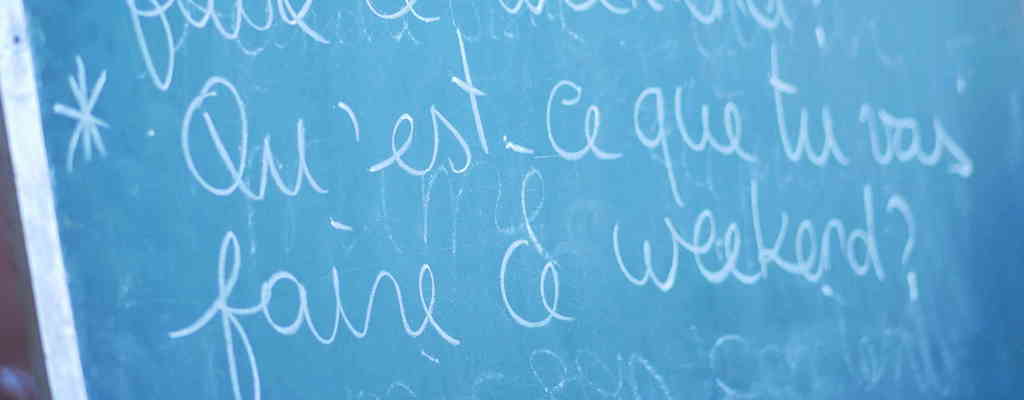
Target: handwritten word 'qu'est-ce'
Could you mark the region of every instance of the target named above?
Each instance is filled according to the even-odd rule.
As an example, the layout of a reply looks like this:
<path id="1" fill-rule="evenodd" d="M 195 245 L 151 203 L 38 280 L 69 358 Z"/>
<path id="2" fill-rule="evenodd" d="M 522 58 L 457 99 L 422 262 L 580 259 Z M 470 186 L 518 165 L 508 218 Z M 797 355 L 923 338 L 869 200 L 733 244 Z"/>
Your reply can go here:
<path id="1" fill-rule="evenodd" d="M 200 186 L 217 196 L 227 196 L 238 191 L 250 199 L 260 200 L 265 197 L 268 184 L 271 179 L 280 192 L 288 196 L 295 196 L 301 191 L 304 181 L 317 193 L 328 193 L 312 174 L 306 158 L 306 132 L 303 120 L 298 118 L 296 125 L 296 141 L 298 164 L 295 178 L 291 184 L 285 181 L 275 159 L 268 135 L 263 140 L 259 180 L 255 189 L 245 178 L 249 162 L 248 153 L 249 123 L 245 102 L 234 85 L 224 77 L 214 76 L 207 80 L 200 92 L 189 104 L 182 123 L 181 134 L 181 144 L 187 167 Z M 414 176 L 422 176 L 434 168 L 438 156 L 440 123 L 453 135 L 463 151 L 465 160 L 461 167 L 456 167 L 453 161 L 448 159 L 453 173 L 463 173 L 471 166 L 473 154 L 468 144 L 460 132 L 433 104 L 430 108 L 433 125 L 433 148 L 431 160 L 425 168 L 417 168 L 408 164 L 403 157 L 413 144 L 415 132 L 415 121 L 407 112 L 396 120 L 392 133 L 391 155 L 370 167 L 370 172 L 379 172 L 393 165 Z M 200 117 L 219 158 L 232 179 L 228 185 L 216 185 L 208 180 L 197 165 L 192 148 L 192 130 L 196 119 Z M 212 115 L 202 110 L 206 101 L 224 94 L 234 103 L 235 117 L 241 121 L 239 136 L 240 143 L 237 158 L 231 155 Z M 476 97 L 487 95 L 473 85 L 461 32 L 457 32 L 460 51 L 465 74 L 463 78 L 451 77 L 452 82 L 467 93 L 481 146 L 486 154 L 488 149 L 486 136 Z M 356 141 L 361 137 L 358 115 L 350 105 L 339 101 L 338 106 L 351 121 Z M 403 126 L 407 128 L 409 134 L 399 147 L 396 142 Z"/>

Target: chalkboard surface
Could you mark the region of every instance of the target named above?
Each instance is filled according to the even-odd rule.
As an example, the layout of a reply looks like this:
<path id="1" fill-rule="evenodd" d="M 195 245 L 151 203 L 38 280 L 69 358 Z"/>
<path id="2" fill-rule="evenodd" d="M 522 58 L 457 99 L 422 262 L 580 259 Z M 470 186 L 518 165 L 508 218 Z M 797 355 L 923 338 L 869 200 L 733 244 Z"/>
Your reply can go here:
<path id="1" fill-rule="evenodd" d="M 36 1 L 3 3 L 3 101 L 52 392 L 63 398 L 124 399 L 535 399 L 686 399 L 1003 398 L 1015 396 L 1022 364 L 1021 278 L 1024 186 L 1024 5 L 1017 1 L 657 0 L 318 0 L 211 1 L 193 0 Z"/>

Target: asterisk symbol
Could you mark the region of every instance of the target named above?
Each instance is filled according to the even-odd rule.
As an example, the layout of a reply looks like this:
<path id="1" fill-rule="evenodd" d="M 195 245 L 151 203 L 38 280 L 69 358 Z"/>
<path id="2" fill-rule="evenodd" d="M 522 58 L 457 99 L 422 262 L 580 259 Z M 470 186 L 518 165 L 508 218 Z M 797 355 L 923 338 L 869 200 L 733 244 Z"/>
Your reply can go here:
<path id="1" fill-rule="evenodd" d="M 83 142 L 85 160 L 91 162 L 93 147 L 102 156 L 106 156 L 106 150 L 99 132 L 99 127 L 110 128 L 107 123 L 93 114 L 93 109 L 106 82 L 106 70 L 102 71 L 91 91 L 87 87 L 85 68 L 81 56 L 76 56 L 77 68 L 77 79 L 73 76 L 69 76 L 69 84 L 78 106 L 77 110 L 60 103 L 54 105 L 54 112 L 73 119 L 77 121 L 70 140 L 66 161 L 66 168 L 69 173 L 73 171 L 75 154 L 79 141 Z"/>

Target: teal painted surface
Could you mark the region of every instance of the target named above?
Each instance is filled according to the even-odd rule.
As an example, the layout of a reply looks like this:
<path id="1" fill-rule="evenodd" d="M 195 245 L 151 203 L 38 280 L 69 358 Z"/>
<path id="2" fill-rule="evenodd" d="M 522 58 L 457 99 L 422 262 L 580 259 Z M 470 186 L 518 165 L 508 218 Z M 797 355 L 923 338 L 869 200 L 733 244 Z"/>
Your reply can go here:
<path id="1" fill-rule="evenodd" d="M 1022 317 L 1015 307 L 1021 287 L 1021 166 L 1024 161 L 1024 9 L 1016 2 L 677 1 L 317 1 L 217 2 L 213 13 L 204 2 L 127 0 L 123 2 L 28 2 L 43 121 L 55 189 L 59 224 L 88 389 L 92 398 L 452 398 L 968 398 L 1010 395 L 1019 377 Z"/>

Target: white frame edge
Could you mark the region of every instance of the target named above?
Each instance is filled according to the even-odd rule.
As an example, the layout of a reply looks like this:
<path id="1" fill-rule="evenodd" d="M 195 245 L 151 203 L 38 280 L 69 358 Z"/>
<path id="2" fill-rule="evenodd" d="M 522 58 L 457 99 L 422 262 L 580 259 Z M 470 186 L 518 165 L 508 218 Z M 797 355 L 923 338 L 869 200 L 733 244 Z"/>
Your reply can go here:
<path id="1" fill-rule="evenodd" d="M 45 146 L 33 59 L 27 31 L 27 20 L 22 0 L 0 0 L 0 92 L 21 223 L 35 306 L 35 312 L 49 392 L 53 399 L 86 400 L 87 395 L 70 298 L 55 210 L 54 194 Z"/>

